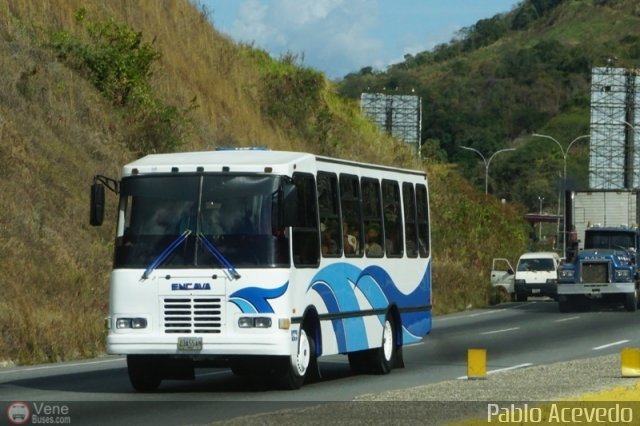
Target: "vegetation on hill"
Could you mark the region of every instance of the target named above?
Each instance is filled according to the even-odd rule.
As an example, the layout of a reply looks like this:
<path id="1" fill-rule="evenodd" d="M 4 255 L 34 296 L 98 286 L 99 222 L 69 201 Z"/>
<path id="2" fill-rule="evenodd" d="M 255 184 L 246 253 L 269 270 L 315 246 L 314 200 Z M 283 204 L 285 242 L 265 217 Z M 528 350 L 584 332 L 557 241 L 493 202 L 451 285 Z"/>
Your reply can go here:
<path id="1" fill-rule="evenodd" d="M 0 0 L 0 157 L 4 165 L 0 170 L 0 289 L 0 361 L 22 363 L 69 359 L 98 355 L 104 351 L 103 317 L 108 313 L 108 278 L 112 257 L 114 220 L 110 215 L 102 229 L 88 226 L 88 189 L 95 173 L 118 177 L 121 165 L 147 152 L 208 150 L 221 145 L 243 146 L 260 145 L 276 149 L 308 151 L 338 157 L 427 170 L 430 178 L 436 314 L 486 304 L 490 259 L 497 255 L 515 258 L 526 246 L 527 226 L 522 223 L 522 209 L 510 203 L 504 204 L 474 189 L 453 167 L 445 164 L 423 165 L 406 146 L 388 138 L 361 116 L 357 105 L 336 95 L 333 85 L 320 72 L 300 66 L 294 54 L 275 59 L 258 49 L 233 42 L 210 26 L 209 12 L 186 1 L 160 1 Z M 115 210 L 115 197 L 108 197 L 107 212 Z"/>
<path id="2" fill-rule="evenodd" d="M 405 56 L 405 60 L 384 71 L 375 71 L 370 66 L 348 75 L 339 84 L 339 93 L 355 99 L 364 91 L 396 91 L 400 93 L 413 89 L 423 100 L 423 131 L 424 154 L 432 160 L 459 164 L 464 176 L 483 187 L 485 166 L 477 154 L 460 148 L 464 146 L 475 148 L 487 158 L 501 148 L 516 147 L 517 151 L 498 155 L 491 164 L 490 189 L 497 197 L 525 204 L 530 211 L 538 211 L 540 196 L 546 200 L 545 210 L 554 212 L 563 165 L 563 153 L 553 141 L 531 136 L 534 132 L 552 136 L 566 149 L 575 138 L 589 133 L 591 68 L 599 66 L 614 66 L 636 68 L 640 65 L 640 7 L 636 0 L 523 0 L 516 9 L 481 21 L 460 31 L 457 38 L 430 51 Z M 573 145 L 567 157 L 568 180 L 570 185 L 586 187 L 588 175 L 588 142 L 583 140 Z"/>

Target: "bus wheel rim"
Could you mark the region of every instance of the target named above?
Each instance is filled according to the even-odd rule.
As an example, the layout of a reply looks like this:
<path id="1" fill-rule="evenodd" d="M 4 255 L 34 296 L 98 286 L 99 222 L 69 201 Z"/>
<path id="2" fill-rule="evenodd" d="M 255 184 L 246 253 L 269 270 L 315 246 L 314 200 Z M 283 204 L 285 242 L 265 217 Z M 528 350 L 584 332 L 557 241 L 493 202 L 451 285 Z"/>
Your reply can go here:
<path id="1" fill-rule="evenodd" d="M 310 349 L 309 341 L 305 331 L 301 329 L 299 340 L 298 348 L 298 352 L 296 358 L 296 368 L 297 372 L 300 376 L 304 376 L 309 365 L 311 356 Z"/>
<path id="2" fill-rule="evenodd" d="M 385 360 L 389 361 L 391 359 L 393 352 L 393 344 L 394 346 L 393 337 L 393 333 L 392 326 L 389 320 L 385 320 L 384 328 L 383 333 L 383 348 Z"/>

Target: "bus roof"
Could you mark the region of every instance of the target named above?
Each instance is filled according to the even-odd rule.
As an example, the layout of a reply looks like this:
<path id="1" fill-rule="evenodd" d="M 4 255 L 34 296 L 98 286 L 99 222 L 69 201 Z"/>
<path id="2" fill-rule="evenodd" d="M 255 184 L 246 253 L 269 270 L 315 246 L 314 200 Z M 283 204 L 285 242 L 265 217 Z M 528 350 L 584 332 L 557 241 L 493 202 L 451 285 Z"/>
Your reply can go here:
<path id="1" fill-rule="evenodd" d="M 424 171 L 405 169 L 314 155 L 309 153 L 282 151 L 239 149 L 157 154 L 148 155 L 125 165 L 122 171 L 122 177 L 137 174 L 145 174 L 179 172 L 264 172 L 267 167 L 271 168 L 272 173 L 291 175 L 295 170 L 304 171 L 314 170 L 318 168 L 317 163 L 327 163 L 372 169 L 426 176 Z"/>

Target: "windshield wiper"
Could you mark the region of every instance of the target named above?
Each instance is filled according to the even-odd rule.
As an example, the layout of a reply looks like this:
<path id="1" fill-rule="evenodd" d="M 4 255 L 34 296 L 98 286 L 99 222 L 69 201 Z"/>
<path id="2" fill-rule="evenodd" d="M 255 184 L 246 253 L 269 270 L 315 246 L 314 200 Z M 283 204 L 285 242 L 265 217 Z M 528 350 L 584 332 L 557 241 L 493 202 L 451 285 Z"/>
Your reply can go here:
<path id="1" fill-rule="evenodd" d="M 165 261 L 168 256 L 179 246 L 182 244 L 191 233 L 191 230 L 187 229 L 162 252 L 147 268 L 142 275 L 142 279 L 147 279 L 152 272 L 161 264 Z"/>
<path id="2" fill-rule="evenodd" d="M 212 242 L 208 240 L 204 234 L 200 232 L 197 237 L 220 264 L 225 268 L 232 279 L 237 279 L 241 278 L 240 274 L 237 271 L 224 255 L 218 250 Z"/>

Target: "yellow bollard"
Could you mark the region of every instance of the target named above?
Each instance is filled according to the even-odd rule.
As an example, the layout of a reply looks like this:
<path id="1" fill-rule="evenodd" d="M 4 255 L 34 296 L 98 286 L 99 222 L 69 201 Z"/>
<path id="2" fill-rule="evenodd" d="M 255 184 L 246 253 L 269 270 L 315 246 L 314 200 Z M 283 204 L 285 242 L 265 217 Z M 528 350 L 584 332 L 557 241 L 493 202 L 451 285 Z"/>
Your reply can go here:
<path id="1" fill-rule="evenodd" d="M 467 379 L 485 379 L 487 374 L 486 363 L 486 349 L 468 349 L 468 356 Z"/>
<path id="2" fill-rule="evenodd" d="M 621 371 L 622 377 L 640 377 L 640 348 L 623 348 L 621 351 Z"/>

